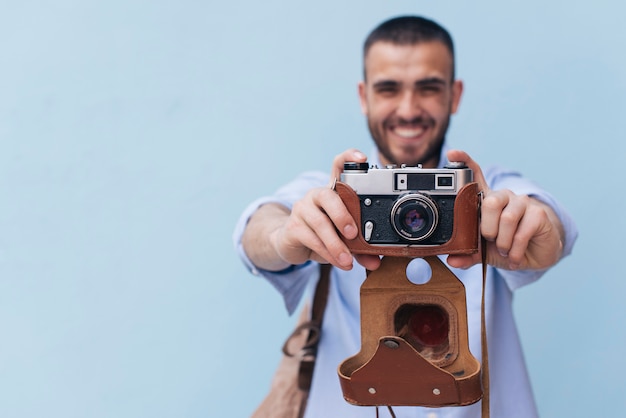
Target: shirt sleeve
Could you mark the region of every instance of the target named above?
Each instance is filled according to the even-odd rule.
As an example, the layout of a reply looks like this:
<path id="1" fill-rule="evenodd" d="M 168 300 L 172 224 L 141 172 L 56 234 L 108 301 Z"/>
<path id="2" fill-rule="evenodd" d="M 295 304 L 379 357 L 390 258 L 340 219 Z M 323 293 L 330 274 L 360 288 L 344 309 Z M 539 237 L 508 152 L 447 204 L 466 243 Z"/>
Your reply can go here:
<path id="1" fill-rule="evenodd" d="M 518 173 L 498 166 L 494 166 L 489 168 L 484 172 L 486 180 L 490 188 L 494 190 L 508 189 L 517 194 L 525 194 L 537 199 L 551 207 L 560 220 L 562 224 L 565 234 L 565 241 L 563 244 L 563 252 L 561 258 L 571 254 L 573 247 L 578 235 L 577 228 L 571 216 L 566 210 L 554 197 L 532 181 L 523 177 Z M 513 290 L 538 280 L 548 269 L 538 270 L 511 271 L 499 269 L 499 273 L 505 280 L 510 289 Z"/>
<path id="2" fill-rule="evenodd" d="M 233 240 L 236 251 L 244 264 L 252 274 L 263 277 L 269 281 L 281 294 L 288 312 L 292 314 L 297 307 L 309 283 L 310 278 L 318 275 L 319 267 L 318 263 L 307 263 L 290 269 L 286 272 L 273 272 L 257 268 L 250 260 L 244 250 L 241 241 L 244 230 L 252 214 L 261 206 L 268 203 L 277 203 L 291 209 L 294 203 L 305 195 L 310 189 L 323 186 L 329 182 L 329 175 L 321 172 L 306 172 L 276 191 L 273 195 L 260 198 L 254 201 L 245 208 L 236 225 L 233 235 Z"/>

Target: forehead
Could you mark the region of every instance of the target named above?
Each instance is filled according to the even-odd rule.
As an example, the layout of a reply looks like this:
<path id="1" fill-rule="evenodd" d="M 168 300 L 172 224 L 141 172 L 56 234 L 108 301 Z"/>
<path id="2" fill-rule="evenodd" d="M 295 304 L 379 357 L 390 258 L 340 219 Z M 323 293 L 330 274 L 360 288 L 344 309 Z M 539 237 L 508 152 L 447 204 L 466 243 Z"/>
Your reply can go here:
<path id="1" fill-rule="evenodd" d="M 441 78 L 447 81 L 452 79 L 453 67 L 453 60 L 449 50 L 441 41 L 431 41 L 408 45 L 400 45 L 389 42 L 377 42 L 371 46 L 365 58 L 365 72 L 368 82 L 375 82 L 382 79 L 407 80 L 414 80 L 433 77 Z"/>

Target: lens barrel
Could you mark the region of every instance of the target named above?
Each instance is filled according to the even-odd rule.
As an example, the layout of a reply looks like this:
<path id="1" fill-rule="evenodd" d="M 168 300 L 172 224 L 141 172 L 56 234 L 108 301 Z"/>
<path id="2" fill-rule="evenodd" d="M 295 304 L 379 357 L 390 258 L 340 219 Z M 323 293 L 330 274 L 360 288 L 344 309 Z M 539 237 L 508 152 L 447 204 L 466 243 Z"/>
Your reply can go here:
<path id="1" fill-rule="evenodd" d="M 433 201 L 428 197 L 422 194 L 409 194 L 403 196 L 395 202 L 390 213 L 391 215 L 391 223 L 396 232 L 405 239 L 412 241 L 420 241 L 425 239 L 432 235 L 438 224 L 438 212 L 437 207 Z"/>

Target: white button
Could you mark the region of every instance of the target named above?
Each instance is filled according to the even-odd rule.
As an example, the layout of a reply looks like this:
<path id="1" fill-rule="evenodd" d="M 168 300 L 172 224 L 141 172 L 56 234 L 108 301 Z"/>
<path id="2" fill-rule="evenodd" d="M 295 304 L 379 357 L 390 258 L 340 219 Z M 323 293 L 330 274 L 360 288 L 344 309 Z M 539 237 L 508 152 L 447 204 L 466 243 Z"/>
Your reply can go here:
<path id="1" fill-rule="evenodd" d="M 365 224 L 364 239 L 369 242 L 371 238 L 374 226 L 373 222 L 369 221 L 368 220 Z"/>

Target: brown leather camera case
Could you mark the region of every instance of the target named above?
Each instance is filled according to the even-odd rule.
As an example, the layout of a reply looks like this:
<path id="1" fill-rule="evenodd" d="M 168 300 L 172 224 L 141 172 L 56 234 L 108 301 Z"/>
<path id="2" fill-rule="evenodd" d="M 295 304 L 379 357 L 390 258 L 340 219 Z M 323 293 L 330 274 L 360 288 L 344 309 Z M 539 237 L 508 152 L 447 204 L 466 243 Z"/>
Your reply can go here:
<path id="1" fill-rule="evenodd" d="M 375 245 L 369 244 L 363 237 L 361 213 L 359 195 L 348 185 L 338 181 L 335 185 L 335 190 L 339 195 L 356 222 L 359 232 L 355 239 L 349 240 L 342 236 L 342 238 L 351 251 L 356 254 L 366 254 L 411 257 L 422 257 L 441 254 L 470 254 L 478 252 L 479 242 L 478 224 L 479 192 L 477 183 L 470 183 L 466 185 L 459 191 L 455 200 L 454 211 L 454 224 L 451 239 L 442 245 L 421 246 L 417 244 L 403 246 Z"/>
<path id="2" fill-rule="evenodd" d="M 418 285 L 409 281 L 406 274 L 407 267 L 412 258 L 402 257 L 384 257 L 380 269 L 369 273 L 361 288 L 361 352 L 345 360 L 339 367 L 338 372 L 344 397 L 349 403 L 366 406 L 388 405 L 409 406 L 429 406 L 434 407 L 472 404 L 482 398 L 480 362 L 469 352 L 465 292 L 464 286 L 436 255 L 424 258 L 432 269 L 432 276 L 427 283 Z M 444 359 L 439 361 L 430 361 L 403 337 L 399 335 L 395 321 L 396 314 L 402 306 L 420 305 L 424 304 L 439 305 L 448 313 L 450 328 L 448 334 L 449 347 Z"/>

